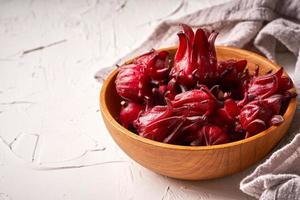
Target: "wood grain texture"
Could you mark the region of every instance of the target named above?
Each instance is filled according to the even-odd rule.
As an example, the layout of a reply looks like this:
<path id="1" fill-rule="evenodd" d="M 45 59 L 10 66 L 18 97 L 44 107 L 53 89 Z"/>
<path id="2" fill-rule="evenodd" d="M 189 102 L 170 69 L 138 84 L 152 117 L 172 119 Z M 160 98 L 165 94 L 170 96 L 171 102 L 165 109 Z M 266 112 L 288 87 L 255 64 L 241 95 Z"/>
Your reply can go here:
<path id="1" fill-rule="evenodd" d="M 115 119 L 118 114 L 120 107 L 120 98 L 116 93 L 114 81 L 117 74 L 117 69 L 109 75 L 102 88 L 100 96 L 100 102 L 101 112 L 105 123 L 111 135 L 115 141 L 130 157 L 143 166 L 160 174 L 179 179 L 196 180 L 210 179 L 220 177 L 239 172 L 243 170 L 264 158 L 280 140 L 287 131 L 291 123 L 296 107 L 296 98 L 291 100 L 284 116 L 285 121 L 277 127 L 273 126 L 266 130 L 252 137 L 239 141 L 221 145 L 192 147 L 166 144 L 143 138 L 129 131 L 120 125 Z M 217 47 L 217 55 L 219 60 L 236 59 L 247 59 L 250 72 L 253 71 L 256 65 L 261 66 L 260 73 L 264 73 L 270 70 L 278 70 L 279 66 L 275 64 L 263 57 L 254 53 L 244 50 L 227 47 Z M 176 47 L 164 49 L 174 54 Z"/>

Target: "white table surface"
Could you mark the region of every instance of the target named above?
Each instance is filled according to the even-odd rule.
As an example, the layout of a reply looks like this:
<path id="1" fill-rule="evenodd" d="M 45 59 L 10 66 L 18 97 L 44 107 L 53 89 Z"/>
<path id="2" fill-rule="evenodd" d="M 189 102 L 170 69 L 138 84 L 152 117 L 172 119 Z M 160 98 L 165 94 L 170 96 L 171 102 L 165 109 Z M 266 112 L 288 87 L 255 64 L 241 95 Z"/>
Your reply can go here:
<path id="1" fill-rule="evenodd" d="M 209 1 L 153 0 L 149 1 L 127 0 L 122 1 L 88 0 L 60 0 L 56 1 L 36 0 L 0 0 L 0 167 L 0 200 L 81 199 L 160 199 L 174 199 L 252 199 L 239 191 L 239 181 L 252 171 L 251 169 L 235 175 L 215 180 L 193 182 L 176 180 L 156 174 L 144 168 L 127 157 L 112 140 L 103 123 L 99 111 L 98 98 L 101 85 L 93 77 L 95 72 L 102 67 L 109 66 L 119 57 L 125 54 L 140 43 L 163 18 L 175 18 L 198 9 L 225 2 L 227 0 Z M 296 59 L 282 54 L 279 61 L 288 66 L 292 66 Z"/>

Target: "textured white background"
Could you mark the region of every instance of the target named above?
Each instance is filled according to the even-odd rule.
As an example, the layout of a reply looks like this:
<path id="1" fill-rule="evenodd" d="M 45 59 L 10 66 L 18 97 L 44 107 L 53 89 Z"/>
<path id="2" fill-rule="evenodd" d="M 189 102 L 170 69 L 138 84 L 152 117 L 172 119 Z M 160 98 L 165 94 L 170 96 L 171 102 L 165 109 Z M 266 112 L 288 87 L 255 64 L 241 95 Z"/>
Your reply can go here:
<path id="1" fill-rule="evenodd" d="M 208 1 L 158 0 L 144 1 L 130 0 L 126 1 L 84 0 L 60 0 L 54 1 L 30 0 L 0 0 L 0 200 L 59 199 L 169 199 L 251 199 L 238 190 L 240 180 L 250 172 L 249 170 L 229 177 L 208 181 L 191 182 L 175 180 L 155 174 L 132 161 L 117 147 L 110 137 L 103 123 L 99 112 L 98 97 L 101 85 L 93 78 L 95 72 L 102 67 L 111 65 L 118 57 L 122 56 L 142 42 L 156 25 L 164 18 L 176 18 L 192 11 L 221 3 L 228 0 Z M 285 64 L 293 65 L 294 59 L 283 55 L 280 60 Z"/>

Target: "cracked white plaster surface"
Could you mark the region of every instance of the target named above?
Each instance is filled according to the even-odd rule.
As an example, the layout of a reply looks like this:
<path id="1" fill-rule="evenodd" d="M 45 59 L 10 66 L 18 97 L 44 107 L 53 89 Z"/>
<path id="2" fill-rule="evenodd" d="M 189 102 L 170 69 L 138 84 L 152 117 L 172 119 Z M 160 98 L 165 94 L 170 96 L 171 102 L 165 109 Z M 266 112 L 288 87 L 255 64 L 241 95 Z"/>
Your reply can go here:
<path id="1" fill-rule="evenodd" d="M 10 200 L 9 196 L 8 195 L 4 193 L 0 193 L 0 200 Z"/>
<path id="2" fill-rule="evenodd" d="M 91 112 L 98 108 L 98 99 L 99 84 L 91 77 L 95 71 L 111 62 L 123 52 L 130 50 L 130 46 L 138 40 L 138 33 L 147 33 L 151 27 L 136 28 L 137 23 L 149 20 L 156 20 L 172 16 L 179 12 L 184 4 L 184 1 L 160 2 L 160 9 L 156 8 L 158 2 L 152 1 L 147 2 L 131 1 L 100 1 L 56 1 L 52 2 L 38 1 L 18 1 L 2 2 L 1 22 L 1 43 L 9 48 L 0 51 L 1 63 L 1 97 L 0 106 L 1 114 L 0 119 L 3 124 L 0 128 L 0 135 L 4 143 L 13 143 L 10 149 L 16 156 L 28 162 L 38 163 L 57 163 L 61 161 L 66 164 L 65 160 L 71 160 L 91 152 L 98 152 L 77 137 L 85 134 L 96 141 L 105 140 L 97 133 L 106 131 L 103 125 L 96 122 L 99 113 Z M 134 17 L 138 21 L 131 21 Z M 14 119 L 15 125 L 11 127 Z M 151 11 L 155 9 L 155 14 Z"/>

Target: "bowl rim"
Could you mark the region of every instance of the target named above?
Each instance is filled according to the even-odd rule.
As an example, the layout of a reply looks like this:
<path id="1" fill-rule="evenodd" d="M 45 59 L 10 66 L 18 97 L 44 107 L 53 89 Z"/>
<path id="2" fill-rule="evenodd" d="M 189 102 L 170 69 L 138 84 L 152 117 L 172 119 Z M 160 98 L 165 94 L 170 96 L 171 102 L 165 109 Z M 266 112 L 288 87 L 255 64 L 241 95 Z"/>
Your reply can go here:
<path id="1" fill-rule="evenodd" d="M 271 132 L 278 127 L 283 126 L 284 122 L 278 126 L 271 126 L 267 129 L 251 137 L 237 141 L 223 144 L 207 146 L 188 146 L 164 143 L 145 138 L 138 135 L 130 131 L 117 122 L 114 118 L 110 113 L 108 108 L 105 102 L 105 95 L 107 91 L 107 88 L 109 84 L 116 75 L 118 73 L 118 69 L 116 69 L 111 72 L 103 83 L 100 93 L 99 98 L 100 109 L 103 115 L 111 124 L 115 128 L 123 134 L 133 139 L 146 144 L 156 146 L 161 148 L 165 148 L 175 150 L 185 150 L 190 151 L 209 150 L 222 149 L 236 146 L 248 143 L 265 136 Z M 248 54 L 248 56 L 254 56 L 265 61 L 270 65 L 277 69 L 281 68 L 277 64 L 260 55 L 247 50 L 237 48 L 233 47 L 221 46 L 216 46 L 216 50 L 227 50 L 232 51 L 237 53 L 241 53 Z M 286 121 L 289 113 L 293 113 L 296 109 L 297 102 L 297 98 L 292 98 L 289 103 L 283 116 Z M 177 46 L 170 47 L 157 49 L 159 51 L 165 50 L 168 51 L 173 50 L 177 48 Z M 129 63 L 133 60 L 131 59 L 123 63 Z M 285 72 L 283 73 L 287 76 L 289 75 Z M 295 86 L 292 87 L 295 89 Z"/>

